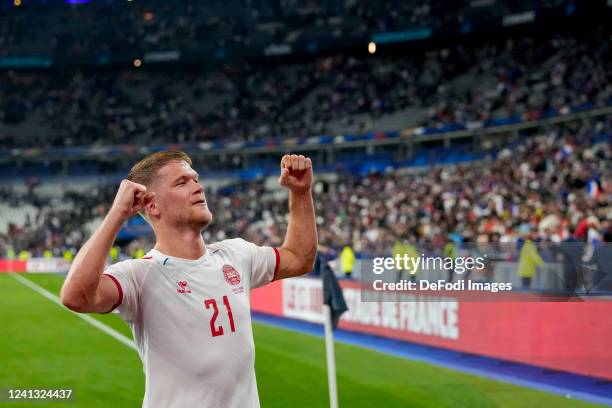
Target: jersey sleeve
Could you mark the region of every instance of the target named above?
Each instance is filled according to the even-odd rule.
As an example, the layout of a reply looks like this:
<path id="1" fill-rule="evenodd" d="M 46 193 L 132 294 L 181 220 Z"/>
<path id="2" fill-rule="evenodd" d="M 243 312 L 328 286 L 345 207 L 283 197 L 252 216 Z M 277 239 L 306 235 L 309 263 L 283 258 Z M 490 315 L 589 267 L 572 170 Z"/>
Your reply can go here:
<path id="1" fill-rule="evenodd" d="M 278 250 L 275 248 L 267 246 L 260 246 L 243 240 L 243 241 L 247 247 L 247 252 L 251 262 L 251 267 L 248 271 L 249 277 L 249 287 L 252 289 L 262 286 L 276 279 L 280 261 L 280 256 Z"/>
<path id="2" fill-rule="evenodd" d="M 135 275 L 133 262 L 128 260 L 117 263 L 110 266 L 104 271 L 104 275 L 108 276 L 117 286 L 119 293 L 119 298 L 117 304 L 110 310 L 105 313 L 116 312 L 126 321 L 131 321 L 135 319 L 138 311 L 137 302 L 137 284 Z"/>

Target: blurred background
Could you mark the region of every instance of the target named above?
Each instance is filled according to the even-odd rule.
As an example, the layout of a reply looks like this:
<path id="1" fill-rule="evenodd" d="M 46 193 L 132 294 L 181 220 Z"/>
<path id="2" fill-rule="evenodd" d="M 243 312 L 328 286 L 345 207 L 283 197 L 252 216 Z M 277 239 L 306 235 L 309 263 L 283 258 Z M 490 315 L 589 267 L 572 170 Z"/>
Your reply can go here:
<path id="1" fill-rule="evenodd" d="M 188 152 L 200 174 L 215 221 L 204 231 L 206 243 L 239 236 L 262 245 L 281 245 L 288 220 L 287 194 L 277 184 L 280 157 L 287 152 L 311 156 L 315 170 L 314 193 L 321 248 L 315 276 L 328 261 L 341 278 L 350 309 L 340 326 L 344 342 L 381 351 L 386 341 L 395 341 L 385 356 L 354 348 L 339 352 L 339 398 L 346 406 L 375 406 L 381 397 L 389 406 L 532 406 L 612 404 L 611 307 L 607 304 L 612 286 L 610 268 L 612 145 L 612 1 L 528 0 L 413 1 L 379 0 L 239 0 L 187 2 L 152 0 L 2 0 L 0 10 L 0 271 L 30 272 L 19 276 L 55 294 L 75 253 L 106 215 L 119 183 L 135 162 L 150 152 L 170 149 Z M 355 298 L 363 260 L 373 253 L 389 256 L 413 252 L 420 245 L 456 258 L 469 243 L 512 245 L 486 280 L 510 279 L 530 295 L 566 288 L 567 279 L 547 279 L 553 272 L 560 277 L 568 260 L 576 261 L 570 290 L 586 293 L 597 289 L 598 296 L 581 304 L 489 305 L 492 315 L 482 316 L 482 308 L 457 301 L 460 337 L 446 339 L 438 331 L 384 323 L 385 312 L 402 321 L 401 302 L 373 311 Z M 279 371 L 302 365 L 310 383 L 325 366 L 307 366 L 318 355 L 292 356 L 291 343 L 302 341 L 317 349 L 319 339 L 295 337 L 318 329 L 308 325 L 319 321 L 321 287 L 299 280 L 254 291 L 253 308 L 260 318 L 255 337 L 287 342 L 270 348 L 292 364 L 272 368 L 266 350 L 258 348 L 258 377 L 263 407 L 295 403 L 272 385 Z M 52 307 L 76 346 L 90 340 L 114 342 L 95 330 L 83 341 L 69 321 L 79 319 L 42 299 L 40 309 L 29 305 L 37 294 L 5 274 L 0 285 L 4 300 L 0 318 L 9 335 L 0 337 L 7 368 L 0 368 L 0 386 L 44 384 L 51 366 L 29 342 L 42 333 L 26 323 L 42 318 Z M 151 228 L 138 216 L 126 223 L 109 255 L 109 263 L 142 256 L 155 244 Z M 79 384 L 88 407 L 107 400 L 138 406 L 142 393 L 138 361 L 133 359 L 122 397 L 103 394 L 107 387 L 82 384 L 77 377 L 64 378 L 62 385 Z M 324 376 L 321 384 L 305 390 L 304 406 L 327 405 Z M 538 244 L 539 259 L 528 272 L 518 266 L 525 242 Z M 365 373 L 376 361 L 381 377 L 394 367 L 391 383 L 381 384 Z M 540 252 L 541 245 L 570 243 L 577 251 Z M 130 336 L 115 316 L 97 318 Z M 67 365 L 68 348 L 55 352 L 57 366 Z M 497 390 L 470 374 L 505 382 Z M 369 343 L 355 333 L 380 336 L 382 343 Z M 303 287 L 314 292 L 307 302 L 297 294 Z M 414 370 L 424 382 L 414 389 Z M 302 383 L 288 379 L 288 390 Z M 505 332 L 490 322 L 504 322 Z M 557 327 L 562 314 L 567 327 Z M 587 264 L 591 274 L 579 272 Z"/>

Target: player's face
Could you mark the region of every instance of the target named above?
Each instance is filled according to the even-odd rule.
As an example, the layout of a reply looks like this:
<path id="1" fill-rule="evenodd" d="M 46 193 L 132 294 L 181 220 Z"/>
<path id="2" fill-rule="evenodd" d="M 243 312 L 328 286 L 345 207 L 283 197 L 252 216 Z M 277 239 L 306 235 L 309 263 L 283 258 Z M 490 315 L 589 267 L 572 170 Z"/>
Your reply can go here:
<path id="1" fill-rule="evenodd" d="M 212 219 L 212 215 L 207 205 L 203 187 L 198 181 L 199 177 L 197 172 L 185 161 L 174 161 L 167 164 L 158 171 L 158 177 L 151 187 L 156 193 L 155 201 L 158 207 L 158 216 L 161 221 L 173 225 L 180 225 L 197 226 L 203 229 Z"/>

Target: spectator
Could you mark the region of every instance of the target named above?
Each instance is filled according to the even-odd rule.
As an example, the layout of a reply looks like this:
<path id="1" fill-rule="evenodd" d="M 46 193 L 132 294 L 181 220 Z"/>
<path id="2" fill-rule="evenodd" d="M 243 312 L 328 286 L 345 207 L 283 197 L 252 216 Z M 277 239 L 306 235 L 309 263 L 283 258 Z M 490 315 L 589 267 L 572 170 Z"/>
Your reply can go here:
<path id="1" fill-rule="evenodd" d="M 349 245 L 345 245 L 340 253 L 340 263 L 342 272 L 347 279 L 351 278 L 355 263 L 355 254 L 353 250 Z"/>

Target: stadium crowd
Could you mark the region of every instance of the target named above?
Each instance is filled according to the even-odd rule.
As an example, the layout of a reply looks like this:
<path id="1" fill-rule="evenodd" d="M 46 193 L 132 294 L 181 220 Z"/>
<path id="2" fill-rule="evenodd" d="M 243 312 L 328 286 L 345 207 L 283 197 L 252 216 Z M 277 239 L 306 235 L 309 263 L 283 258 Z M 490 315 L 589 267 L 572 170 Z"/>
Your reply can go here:
<path id="1" fill-rule="evenodd" d="M 491 153 L 483 162 L 454 164 L 425 169 L 398 169 L 382 173 L 373 173 L 364 177 L 343 173 L 317 175 L 314 188 L 320 244 L 337 251 L 347 244 L 356 250 L 387 251 L 397 239 L 441 243 L 457 237 L 469 242 L 513 242 L 520 238 L 560 241 L 570 238 L 585 241 L 609 240 L 612 217 L 610 181 L 612 173 L 611 118 L 605 118 L 556 126 Z M 87 236 L 84 226 L 90 221 L 103 216 L 112 202 L 116 186 L 108 185 L 81 193 L 68 190 L 54 202 L 38 198 L 36 183 L 19 195 L 11 188 L 0 191 L 12 206 L 31 204 L 38 208 L 37 216 L 24 225 L 12 225 L 0 238 L 1 246 L 11 245 L 15 250 L 26 249 L 39 254 L 46 249 L 78 248 Z M 207 201 L 214 214 L 214 221 L 204 232 L 207 243 L 239 235 L 260 244 L 281 245 L 288 217 L 286 193 L 266 187 L 265 179 L 207 191 Z M 60 203 L 73 203 L 59 210 L 53 206 Z M 139 245 L 146 246 L 152 243 L 139 241 Z"/>
<path id="2" fill-rule="evenodd" d="M 382 174 L 376 172 L 363 178 L 342 173 L 332 183 L 320 179 L 315 186 L 317 211 L 321 245 L 333 247 L 349 245 L 359 250 L 386 250 L 397 240 L 446 242 L 453 233 L 467 241 L 510 242 L 531 234 L 545 240 L 564 240 L 571 235 L 582 240 L 601 239 L 605 232 L 609 232 L 612 215 L 610 183 L 612 156 L 610 141 L 612 121 L 608 120 L 597 124 L 555 129 L 545 135 L 526 140 L 519 145 L 499 151 L 495 158 L 469 164 L 458 164 L 413 172 L 397 170 Z M 213 195 L 209 198 L 217 220 L 208 233 L 213 241 L 224 237 L 245 235 L 258 243 L 281 244 L 286 225 L 286 200 L 284 196 L 265 191 L 261 182 L 247 186 L 245 191 L 229 196 Z M 606 135 L 607 143 L 592 144 L 595 135 Z"/>
<path id="3" fill-rule="evenodd" d="M 303 137 L 339 132 L 380 130 L 372 127 L 372 121 L 413 108 L 401 125 L 437 127 L 452 124 L 468 124 L 512 117 L 533 120 L 549 115 L 612 104 L 612 60 L 609 30 L 597 26 L 586 36 L 556 35 L 542 39 L 526 37 L 484 44 L 433 49 L 417 55 L 376 58 L 328 57 L 311 62 L 277 66 L 250 64 L 206 69 L 177 69 L 110 71 L 85 70 L 48 73 L 11 71 L 0 77 L 0 149 L 32 147 L 34 140 L 37 147 L 110 145 L 123 144 L 159 144 L 214 141 L 253 141 L 268 137 Z"/>
<path id="4" fill-rule="evenodd" d="M 6 231 L 0 232 L 0 246 L 5 250 L 9 247 L 18 252 L 24 250 L 29 252 L 33 256 L 42 256 L 46 250 L 52 250 L 55 256 L 59 256 L 67 249 L 75 249 L 80 247 L 87 238 L 86 224 L 105 215 L 116 192 L 116 185 L 105 185 L 89 189 L 86 193 L 67 189 L 59 196 L 53 196 L 43 195 L 38 192 L 39 183 L 32 179 L 23 192 L 9 187 L 0 187 L 0 193 L 3 198 L 3 203 L 11 207 L 31 206 L 35 209 L 30 213 L 26 213 L 23 223 L 8 222 Z"/>

